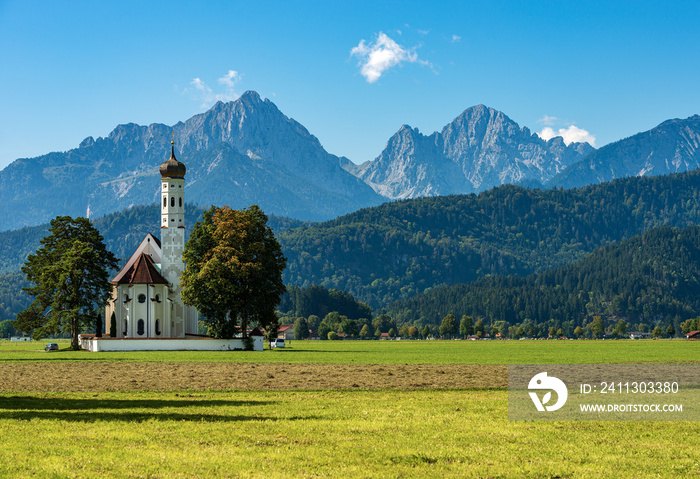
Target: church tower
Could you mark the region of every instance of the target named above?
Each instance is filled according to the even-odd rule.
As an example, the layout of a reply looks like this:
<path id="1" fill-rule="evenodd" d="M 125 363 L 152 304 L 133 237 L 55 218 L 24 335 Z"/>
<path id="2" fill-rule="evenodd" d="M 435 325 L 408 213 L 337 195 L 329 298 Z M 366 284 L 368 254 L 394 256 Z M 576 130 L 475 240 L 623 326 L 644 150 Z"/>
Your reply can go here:
<path id="1" fill-rule="evenodd" d="M 171 157 L 160 165 L 161 181 L 161 245 L 162 249 L 161 260 L 161 274 L 170 283 L 170 292 L 168 300 L 170 304 L 170 324 L 165 325 L 170 337 L 181 337 L 188 333 L 192 334 L 197 332 L 197 326 L 196 319 L 191 318 L 190 308 L 186 308 L 181 300 L 180 287 L 180 277 L 184 269 L 182 257 L 185 243 L 185 214 L 184 189 L 186 166 L 177 160 L 174 153 L 174 141 L 171 141 Z"/>

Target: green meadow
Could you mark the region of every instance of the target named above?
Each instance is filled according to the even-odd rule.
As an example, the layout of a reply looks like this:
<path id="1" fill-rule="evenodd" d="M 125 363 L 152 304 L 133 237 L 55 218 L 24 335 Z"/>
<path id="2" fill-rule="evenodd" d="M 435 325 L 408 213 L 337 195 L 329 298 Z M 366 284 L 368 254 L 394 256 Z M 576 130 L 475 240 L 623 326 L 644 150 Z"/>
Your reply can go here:
<path id="1" fill-rule="evenodd" d="M 700 363 L 700 342 L 675 339 L 671 340 L 603 340 L 493 341 L 290 341 L 290 348 L 267 350 L 255 353 L 239 351 L 205 352 L 174 351 L 168 352 L 114 352 L 92 353 L 85 351 L 68 351 L 68 341 L 59 342 L 60 351 L 44 352 L 43 348 L 46 342 L 0 342 L 0 362 L 57 360 L 62 361 L 87 360 L 96 361 L 236 362 L 259 363 L 361 364 L 572 364 L 595 363 Z"/>
<path id="2" fill-rule="evenodd" d="M 148 390 L 148 384 L 130 391 L 58 392 L 49 390 L 13 391 L 11 384 L 3 384 L 0 394 L 0 477 L 122 477 L 147 478 L 272 477 L 509 477 L 557 478 L 602 477 L 700 477 L 700 429 L 696 422 L 508 422 L 507 389 L 500 387 L 465 388 L 277 390 Z M 65 351 L 48 353 L 36 349 L 44 343 L 0 343 L 0 360 L 7 368 L 19 363 L 42 369 L 60 363 L 100 364 L 117 361 L 190 363 L 247 362 L 278 368 L 310 363 L 347 365 L 358 364 L 446 364 L 698 362 L 698 342 L 667 340 L 663 341 L 540 341 L 292 342 L 291 349 L 256 352 L 192 353 L 188 352 L 94 353 Z"/>

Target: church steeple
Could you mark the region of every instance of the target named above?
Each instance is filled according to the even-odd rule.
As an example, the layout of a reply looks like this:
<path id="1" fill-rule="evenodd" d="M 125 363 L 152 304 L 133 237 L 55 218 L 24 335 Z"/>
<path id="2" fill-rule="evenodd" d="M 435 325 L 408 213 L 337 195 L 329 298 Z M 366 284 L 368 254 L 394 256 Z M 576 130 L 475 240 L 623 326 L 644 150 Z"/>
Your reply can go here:
<path id="1" fill-rule="evenodd" d="M 180 297 L 180 277 L 185 268 L 182 258 L 185 242 L 185 213 L 184 190 L 186 166 L 175 158 L 174 147 L 174 141 L 171 141 L 171 157 L 160 165 L 161 181 L 161 242 L 162 246 L 161 265 L 161 274 L 170 284 L 170 294 L 169 299 L 172 305 L 172 319 L 170 331 L 175 337 L 181 337 L 187 333 L 197 333 L 196 317 L 187 314 L 186 309 Z"/>
<path id="2" fill-rule="evenodd" d="M 174 149 L 174 139 L 171 143 L 171 155 L 169 159 L 163 162 L 160 166 L 159 170 L 161 174 L 162 178 L 180 178 L 184 179 L 186 171 L 185 165 L 177 160 L 175 156 Z"/>

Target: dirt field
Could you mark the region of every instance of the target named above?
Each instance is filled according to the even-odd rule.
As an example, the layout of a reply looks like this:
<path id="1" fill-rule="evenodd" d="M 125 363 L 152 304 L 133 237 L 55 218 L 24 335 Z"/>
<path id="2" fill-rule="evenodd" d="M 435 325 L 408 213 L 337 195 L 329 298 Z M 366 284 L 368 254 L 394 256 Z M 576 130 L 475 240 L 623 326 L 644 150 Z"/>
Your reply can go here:
<path id="1" fill-rule="evenodd" d="M 499 365 L 364 365 L 296 364 L 216 363 L 143 362 L 53 362 L 49 363 L 26 363 L 0 364 L 1 392 L 64 392 L 136 391 L 143 390 L 166 391 L 190 389 L 198 390 L 259 389 L 291 390 L 296 389 L 351 389 L 356 388 L 379 389 L 468 388 L 477 387 L 507 387 L 507 366 Z"/>

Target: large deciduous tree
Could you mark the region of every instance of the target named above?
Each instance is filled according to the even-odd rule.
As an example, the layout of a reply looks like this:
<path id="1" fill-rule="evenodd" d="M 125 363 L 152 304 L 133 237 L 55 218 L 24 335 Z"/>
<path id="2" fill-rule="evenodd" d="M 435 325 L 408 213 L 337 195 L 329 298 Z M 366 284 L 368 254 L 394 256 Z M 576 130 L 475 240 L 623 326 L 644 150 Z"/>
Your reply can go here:
<path id="1" fill-rule="evenodd" d="M 43 238 L 37 251 L 28 257 L 22 270 L 31 286 L 22 289 L 35 298 L 30 307 L 18 314 L 15 324 L 16 329 L 30 333 L 36 339 L 61 332 L 71 332 L 71 349 L 79 349 L 78 334 L 86 327 L 95 325 L 100 319 L 100 310 L 111 298 L 112 288 L 109 282 L 110 270 L 116 268 L 118 260 L 105 246 L 101 235 L 86 218 L 72 218 L 68 216 L 58 216 L 51 221 L 49 235 Z"/>
<path id="2" fill-rule="evenodd" d="M 213 207 L 205 212 L 201 221 L 197 222 L 185 247 L 183 258 L 186 265 L 181 278 L 182 296 L 184 303 L 196 307 L 210 322 L 210 335 L 219 338 L 234 338 L 240 330 L 243 337 L 247 337 L 247 327 L 255 322 L 263 328 L 277 321 L 275 310 L 285 289 L 282 279 L 282 273 L 286 265 L 280 246 L 267 222 L 267 217 L 258 206 L 254 205 L 244 210 L 233 210 L 228 207 Z"/>

